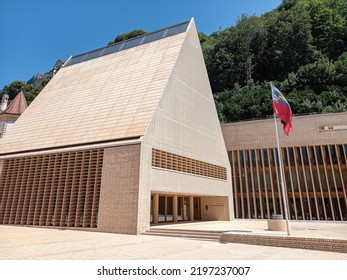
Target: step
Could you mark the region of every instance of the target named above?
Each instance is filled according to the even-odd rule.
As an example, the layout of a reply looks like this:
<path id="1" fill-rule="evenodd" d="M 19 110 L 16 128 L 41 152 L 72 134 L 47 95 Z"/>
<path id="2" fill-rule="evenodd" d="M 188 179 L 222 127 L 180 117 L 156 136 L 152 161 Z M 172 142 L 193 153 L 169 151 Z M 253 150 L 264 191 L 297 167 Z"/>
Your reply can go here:
<path id="1" fill-rule="evenodd" d="M 184 229 L 180 229 L 158 228 L 151 228 L 151 229 L 145 232 L 144 235 L 151 235 L 160 236 L 175 237 L 188 238 L 210 240 L 220 240 L 222 232 L 208 231 L 190 230 Z"/>
<path id="2" fill-rule="evenodd" d="M 162 234 L 162 235 L 167 234 L 184 235 L 190 235 L 207 236 L 211 236 L 220 237 L 221 235 L 221 233 L 214 233 L 204 232 L 186 231 L 179 231 L 163 230 L 157 231 L 159 230 L 151 230 L 147 231 L 147 232 L 159 234 L 159 235 Z"/>
<path id="3" fill-rule="evenodd" d="M 185 232 L 202 233 L 219 234 L 221 234 L 227 232 L 229 231 L 223 231 L 219 230 L 215 231 L 211 230 L 201 230 L 187 229 L 169 228 L 170 227 L 165 228 L 155 227 L 151 227 L 149 231 L 164 231 L 181 232 Z"/>
<path id="4" fill-rule="evenodd" d="M 170 237 L 187 238 L 203 240 L 213 240 L 218 241 L 220 240 L 220 236 L 216 236 L 198 235 L 180 234 L 168 233 L 162 234 L 164 233 L 150 232 L 145 232 L 144 235 L 150 235 L 155 236 Z"/>

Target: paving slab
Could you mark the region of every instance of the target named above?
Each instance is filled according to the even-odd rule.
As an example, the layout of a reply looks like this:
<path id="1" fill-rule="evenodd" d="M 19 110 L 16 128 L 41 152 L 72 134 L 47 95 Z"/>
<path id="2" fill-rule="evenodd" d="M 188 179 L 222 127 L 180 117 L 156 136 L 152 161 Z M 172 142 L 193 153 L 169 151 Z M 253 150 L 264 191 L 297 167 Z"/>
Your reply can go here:
<path id="1" fill-rule="evenodd" d="M 288 232 L 278 231 L 269 231 L 268 229 L 266 220 L 244 220 L 238 219 L 231 221 L 221 221 L 201 222 L 187 223 L 169 224 L 154 226 L 160 228 L 172 228 L 192 230 L 202 230 L 221 231 L 249 234 L 280 235 L 286 236 Z M 334 239 L 347 240 L 347 222 L 327 222 L 295 221 L 290 221 L 291 236 L 296 237 L 304 237 L 321 238 Z"/>
<path id="2" fill-rule="evenodd" d="M 272 247 L 229 243 L 225 244 L 215 241 L 195 240 L 187 238 L 166 237 L 142 235 L 127 235 L 84 231 L 0 225 L 0 260 L 7 260 L 117 260 L 216 260 L 220 259 L 229 260 L 347 260 L 347 254 L 310 250 Z M 254 223 L 247 221 L 237 221 L 235 222 L 212 222 L 172 225 L 173 227 L 198 228 L 213 230 L 219 230 L 224 229 L 228 230 L 251 231 L 260 229 L 264 230 L 264 221 Z M 309 226 L 302 223 L 293 223 L 293 231 L 301 232 L 301 234 L 319 234 L 328 236 L 329 232 L 336 237 L 346 238 L 346 224 L 331 224 L 324 225 L 315 223 Z"/>

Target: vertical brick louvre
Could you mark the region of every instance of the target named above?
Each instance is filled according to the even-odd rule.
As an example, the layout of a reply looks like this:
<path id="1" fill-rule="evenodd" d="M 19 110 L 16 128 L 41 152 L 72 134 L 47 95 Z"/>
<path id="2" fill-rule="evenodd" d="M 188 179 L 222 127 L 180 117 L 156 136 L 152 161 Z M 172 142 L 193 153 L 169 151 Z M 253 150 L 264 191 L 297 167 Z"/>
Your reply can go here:
<path id="1" fill-rule="evenodd" d="M 172 170 L 192 174 L 213 178 L 215 178 L 223 180 L 227 180 L 227 171 L 225 167 L 220 166 L 197 160 L 179 155 L 167 152 L 153 148 L 152 151 L 152 166 L 155 167 Z"/>
<path id="2" fill-rule="evenodd" d="M 32 225 L 47 226 L 72 227 L 96 228 L 97 226 L 103 153 L 103 149 L 95 149 L 75 152 L 51 154 L 39 156 L 26 157 L 7 159 L 0 163 L 0 224 Z"/>

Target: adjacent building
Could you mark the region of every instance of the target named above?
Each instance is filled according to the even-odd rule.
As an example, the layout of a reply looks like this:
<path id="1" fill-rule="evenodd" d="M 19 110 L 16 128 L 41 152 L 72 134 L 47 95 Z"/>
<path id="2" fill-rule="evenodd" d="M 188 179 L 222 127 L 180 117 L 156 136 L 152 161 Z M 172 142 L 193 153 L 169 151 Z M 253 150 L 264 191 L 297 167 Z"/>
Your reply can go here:
<path id="1" fill-rule="evenodd" d="M 202 220 L 230 220 L 233 216 L 231 175 L 229 162 L 205 66 L 194 19 L 192 20 L 70 58 L 45 87 L 18 120 L 10 133 L 1 140 L 0 151 L 0 224 L 10 224 L 91 229 L 96 231 L 138 234 L 148 229 L 151 223 Z"/>
<path id="2" fill-rule="evenodd" d="M 289 137 L 279 131 L 281 151 L 281 155 L 283 162 L 285 186 L 290 219 L 297 220 L 347 221 L 347 113 L 328 114 L 301 116 L 293 117 L 293 130 Z M 272 214 L 284 214 L 283 203 L 280 182 L 279 160 L 277 154 L 274 119 L 261 120 L 223 124 L 222 129 L 231 165 L 235 212 L 235 217 L 245 219 L 270 219 Z"/>
<path id="3" fill-rule="evenodd" d="M 27 103 L 24 95 L 22 91 L 16 95 L 16 96 L 8 106 L 9 98 L 8 94 L 3 94 L 2 99 L 0 105 L 0 139 L 10 130 L 15 122 L 24 111 L 27 107 Z"/>

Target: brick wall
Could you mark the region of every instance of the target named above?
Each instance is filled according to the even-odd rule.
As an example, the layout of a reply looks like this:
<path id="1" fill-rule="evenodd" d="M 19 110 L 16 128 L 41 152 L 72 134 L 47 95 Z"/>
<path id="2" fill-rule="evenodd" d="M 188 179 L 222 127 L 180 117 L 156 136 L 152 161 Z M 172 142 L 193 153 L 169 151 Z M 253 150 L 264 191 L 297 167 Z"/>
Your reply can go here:
<path id="1" fill-rule="evenodd" d="M 193 21 L 188 30 L 187 36 L 182 46 L 174 67 L 168 80 L 157 109 L 145 134 L 142 143 L 140 193 L 139 205 L 140 203 L 139 220 L 145 226 L 149 224 L 150 211 L 149 202 L 151 193 L 167 193 L 185 196 L 211 196 L 230 197 L 227 208 L 230 212 L 228 216 L 233 217 L 231 175 L 229 162 L 210 86 L 196 29 Z M 152 167 L 152 148 L 189 159 L 218 166 L 226 169 L 227 176 L 226 180 L 222 180 L 199 175 L 199 173 L 189 173 L 185 170 Z"/>
<path id="2" fill-rule="evenodd" d="M 347 113 L 336 113 L 332 114 L 326 114 L 303 116 L 293 117 L 293 130 L 289 137 L 284 134 L 282 126 L 278 120 L 279 139 L 281 147 L 286 147 L 311 145 L 338 144 L 345 143 L 347 138 L 347 130 L 320 130 L 319 126 L 340 126 L 347 125 Z M 254 149 L 276 147 L 276 143 L 274 121 L 272 117 L 272 119 L 241 122 L 230 123 L 221 125 L 226 145 L 228 151 L 244 149 Z"/>
<path id="3" fill-rule="evenodd" d="M 102 178 L 100 204 L 98 222 L 98 230 L 105 232 L 109 232 L 129 234 L 138 234 L 138 228 L 137 222 L 138 214 L 138 199 L 139 177 L 140 155 L 140 145 L 132 145 L 104 149 L 104 154 L 103 173 Z"/>
<path id="4" fill-rule="evenodd" d="M 215 196 L 213 197 L 209 197 L 205 196 L 207 197 L 201 197 L 201 215 L 202 220 L 206 221 L 223 220 L 227 221 L 230 220 L 229 213 L 229 206 L 228 197 L 219 197 Z M 206 208 L 207 205 L 207 210 Z"/>
<path id="5" fill-rule="evenodd" d="M 221 241 L 227 243 L 238 243 L 254 245 L 267 246 L 281 247 L 292 248 L 304 249 L 336 252 L 343 253 L 347 253 L 347 241 L 345 240 L 328 239 L 310 238 L 301 237 L 283 236 L 274 236 L 256 235 L 234 234 L 227 234 L 222 234 Z"/>

